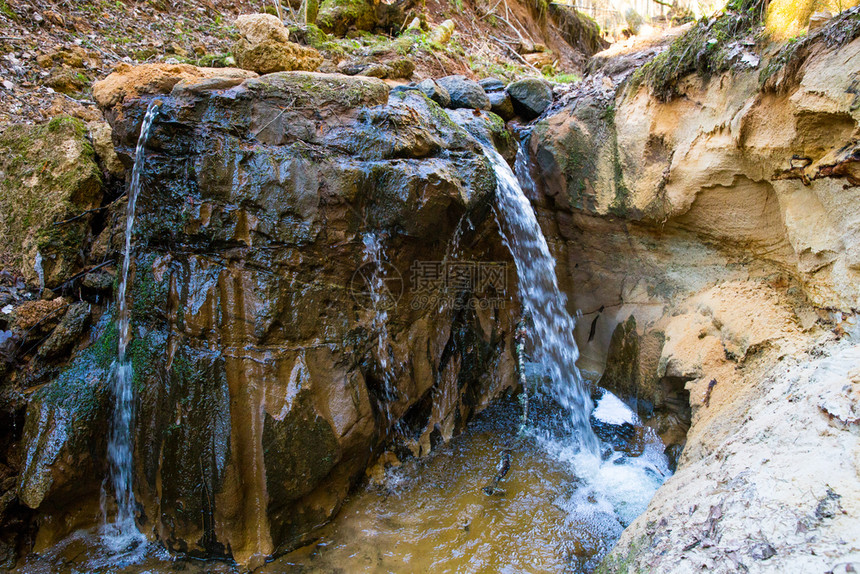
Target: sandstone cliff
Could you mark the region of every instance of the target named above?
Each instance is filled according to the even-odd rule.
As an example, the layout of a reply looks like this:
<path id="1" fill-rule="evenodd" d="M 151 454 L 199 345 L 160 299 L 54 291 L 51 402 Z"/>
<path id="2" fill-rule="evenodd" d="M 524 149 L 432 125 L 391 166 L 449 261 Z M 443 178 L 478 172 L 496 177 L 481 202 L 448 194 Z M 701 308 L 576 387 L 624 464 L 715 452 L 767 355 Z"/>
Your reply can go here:
<path id="1" fill-rule="evenodd" d="M 628 398 L 676 454 L 683 448 L 676 473 L 660 490 L 646 513 L 628 528 L 605 567 L 612 571 L 827 571 L 859 559 L 860 483 L 857 399 L 858 336 L 855 313 L 860 304 L 858 148 L 860 41 L 846 33 L 856 29 L 856 8 L 803 41 L 801 50 L 775 51 L 759 65 L 742 64 L 719 76 L 687 75 L 672 87 L 675 97 L 659 97 L 632 72 L 630 56 L 605 61 L 562 106 L 535 126 L 530 147 L 542 221 L 560 263 L 560 277 L 571 295 L 570 306 L 584 313 L 576 329 L 585 367 L 603 375 L 600 383 Z"/>

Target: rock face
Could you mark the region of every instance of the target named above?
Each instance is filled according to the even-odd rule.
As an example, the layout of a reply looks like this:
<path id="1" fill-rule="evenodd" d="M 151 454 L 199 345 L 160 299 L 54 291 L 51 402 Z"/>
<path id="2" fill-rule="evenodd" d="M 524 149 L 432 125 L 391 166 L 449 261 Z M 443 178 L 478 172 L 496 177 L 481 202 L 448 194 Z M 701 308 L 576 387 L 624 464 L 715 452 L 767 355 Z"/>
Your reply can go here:
<path id="1" fill-rule="evenodd" d="M 229 556 L 249 567 L 298 543 L 336 511 L 375 453 L 390 442 L 399 454 L 421 454 L 459 430 L 488 400 L 514 385 L 510 339 L 515 306 L 508 293 L 499 309 L 477 305 L 484 289 L 475 282 L 439 285 L 438 264 L 451 252 L 466 262 L 507 262 L 508 256 L 495 230 L 490 208 L 495 190 L 494 174 L 477 141 L 417 89 L 391 95 L 385 82 L 368 78 L 295 72 L 246 79 L 192 77 L 140 98 L 103 96 L 120 156 L 129 161 L 146 107 L 155 97 L 163 102 L 150 141 L 135 227 L 132 300 L 133 340 L 130 347 L 139 405 L 135 430 L 135 481 L 141 529 L 173 549 L 199 556 Z M 64 526 L 98 521 L 93 513 L 104 468 L 104 426 L 111 402 L 104 384 L 117 331 L 107 316 L 96 328 L 98 341 L 78 355 L 67 372 L 35 394 L 26 417 L 27 464 L 20 487 L 23 501 L 43 515 L 37 550 L 66 533 Z M 393 294 L 389 305 L 373 307 L 374 276 Z"/>
<path id="2" fill-rule="evenodd" d="M 102 182 L 94 151 L 88 139 L 85 125 L 80 120 L 60 116 L 43 126 L 10 126 L 0 136 L 0 147 L 8 151 L 0 159 L 0 252 L 5 264 L 16 270 L 31 282 L 38 285 L 40 270 L 45 286 L 57 287 L 81 269 L 81 251 L 88 238 L 90 210 L 99 206 L 102 198 Z"/>
<path id="3" fill-rule="evenodd" d="M 581 83 L 563 108 L 536 124 L 529 147 L 537 188 L 533 199 L 557 261 L 560 281 L 570 295 L 570 308 L 584 312 L 576 332 L 583 367 L 604 375 L 599 383 L 627 400 L 674 449 L 679 471 L 663 485 L 645 514 L 628 527 L 603 569 L 614 572 L 783 571 L 841 571 L 839 565 L 858 561 L 855 539 L 860 512 L 856 452 L 860 452 L 855 409 L 857 351 L 856 309 L 860 306 L 860 267 L 856 263 L 860 210 L 857 168 L 858 107 L 854 79 L 860 71 L 860 39 L 840 46 L 826 40 L 827 27 L 794 58 L 761 70 L 738 70 L 709 81 L 690 75 L 677 86 L 682 96 L 663 102 L 634 81 L 615 93 L 628 68 L 610 61 Z"/>

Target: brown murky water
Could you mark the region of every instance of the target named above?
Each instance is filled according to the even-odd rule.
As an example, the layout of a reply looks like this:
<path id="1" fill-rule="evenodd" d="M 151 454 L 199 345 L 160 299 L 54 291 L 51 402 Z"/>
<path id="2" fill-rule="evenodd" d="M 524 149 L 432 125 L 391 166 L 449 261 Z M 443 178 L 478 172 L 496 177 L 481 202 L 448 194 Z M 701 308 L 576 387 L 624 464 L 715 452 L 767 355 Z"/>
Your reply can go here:
<path id="1" fill-rule="evenodd" d="M 529 439 L 511 453 L 509 473 L 500 483 L 496 494 L 489 496 L 481 490 L 494 476 L 506 446 L 513 444 L 517 413 L 508 408 L 497 408 L 483 416 L 462 435 L 424 460 L 411 460 L 399 468 L 389 469 L 383 485 L 367 487 L 348 501 L 335 521 L 324 529 L 316 543 L 287 555 L 264 568 L 264 572 L 304 571 L 309 572 L 557 572 L 566 570 L 600 546 L 586 532 L 577 532 L 568 525 L 566 508 L 556 503 L 576 482 L 568 466 L 552 460 Z"/>
<path id="2" fill-rule="evenodd" d="M 585 471 L 565 455 L 565 442 L 536 431 L 517 441 L 520 410 L 513 398 L 490 407 L 459 436 L 421 460 L 412 459 L 387 470 L 381 483 L 368 484 L 352 495 L 334 521 L 322 529 L 314 543 L 279 558 L 257 571 L 265 573 L 420 573 L 427 572 L 498 573 L 587 572 L 593 569 L 630 521 L 642 510 L 665 476 L 660 442 L 647 443 L 638 458 L 611 451 L 601 464 Z M 32 557 L 21 573 L 54 573 L 113 572 L 131 574 L 182 572 L 190 574 L 239 572 L 233 565 L 172 558 L 154 545 L 111 557 L 99 548 L 96 535 L 79 533 L 40 558 Z M 492 480 L 507 448 L 510 455 L 510 469 L 492 496 L 481 490 Z M 553 413 L 536 414 L 551 419 Z"/>

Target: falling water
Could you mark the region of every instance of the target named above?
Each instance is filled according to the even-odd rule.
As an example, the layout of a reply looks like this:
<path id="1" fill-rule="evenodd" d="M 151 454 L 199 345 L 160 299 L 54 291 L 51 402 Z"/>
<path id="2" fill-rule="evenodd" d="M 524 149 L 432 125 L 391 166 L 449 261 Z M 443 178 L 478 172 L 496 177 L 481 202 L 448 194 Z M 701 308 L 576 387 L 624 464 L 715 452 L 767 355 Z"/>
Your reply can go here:
<path id="1" fill-rule="evenodd" d="M 363 240 L 364 246 L 362 272 L 371 309 L 371 327 L 375 340 L 375 352 L 382 380 L 382 394 L 383 398 L 381 408 L 385 416 L 386 428 L 391 424 L 390 402 L 395 393 L 390 366 L 389 347 L 390 338 L 387 327 L 388 311 L 396 302 L 396 296 L 391 291 L 387 280 L 386 259 L 382 238 L 377 234 L 372 232 L 364 235 Z"/>
<path id="2" fill-rule="evenodd" d="M 130 313 L 127 297 L 128 279 L 131 256 L 131 243 L 136 204 L 140 190 L 140 179 L 144 163 L 145 145 L 161 102 L 155 101 L 149 107 L 144 118 L 136 148 L 128 199 L 123 263 L 117 298 L 118 357 L 112 368 L 112 380 L 115 403 L 108 449 L 111 479 L 117 506 L 117 515 L 111 532 L 120 540 L 139 536 L 134 517 L 135 501 L 132 485 L 132 429 L 134 414 L 134 397 L 132 365 L 126 354 L 131 337 L 130 328 Z"/>
<path id="3" fill-rule="evenodd" d="M 566 309 L 566 298 L 559 289 L 555 272 L 555 264 L 533 209 L 516 176 L 510 167 L 495 149 L 485 145 L 484 150 L 497 175 L 497 207 L 506 242 L 512 253 L 517 271 L 519 294 L 522 302 L 524 315 L 530 317 L 533 353 L 533 359 L 544 368 L 551 382 L 549 391 L 569 416 L 569 428 L 574 434 L 582 452 L 596 454 L 598 450 L 598 441 L 589 424 L 592 402 L 576 364 L 579 354 L 573 333 L 575 322 Z M 521 149 L 516 162 L 524 165 L 525 157 Z"/>
<path id="4" fill-rule="evenodd" d="M 34 269 L 38 278 L 40 291 L 40 295 L 44 291 L 45 287 L 44 273 L 43 264 L 43 257 L 38 249 L 35 256 Z"/>

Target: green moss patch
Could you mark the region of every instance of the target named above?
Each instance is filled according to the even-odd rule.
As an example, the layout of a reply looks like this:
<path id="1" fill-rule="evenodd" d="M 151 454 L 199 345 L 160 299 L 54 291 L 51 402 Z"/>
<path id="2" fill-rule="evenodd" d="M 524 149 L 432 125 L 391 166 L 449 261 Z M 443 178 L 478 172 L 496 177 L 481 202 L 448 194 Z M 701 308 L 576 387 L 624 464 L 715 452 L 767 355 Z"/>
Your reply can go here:
<path id="1" fill-rule="evenodd" d="M 87 220 L 83 218 L 59 225 L 53 223 L 70 219 L 99 204 L 101 200 L 101 173 L 96 163 L 94 150 L 86 137 L 86 128 L 80 120 L 68 117 L 58 117 L 43 125 L 11 125 L 0 136 L 0 253 L 0 262 L 18 268 L 27 278 L 33 276 L 32 264 L 37 249 L 46 261 L 46 278 L 50 283 L 66 279 L 74 273 L 82 242 L 88 232 Z"/>
<path id="2" fill-rule="evenodd" d="M 729 70 L 736 64 L 737 42 L 754 37 L 763 27 L 764 0 L 732 0 L 721 15 L 714 18 L 703 18 L 691 29 L 672 43 L 669 48 L 640 69 L 631 79 L 631 85 L 635 88 L 644 83 L 648 85 L 659 99 L 667 101 L 678 95 L 678 87 L 682 79 L 694 73 L 706 78 Z"/>

